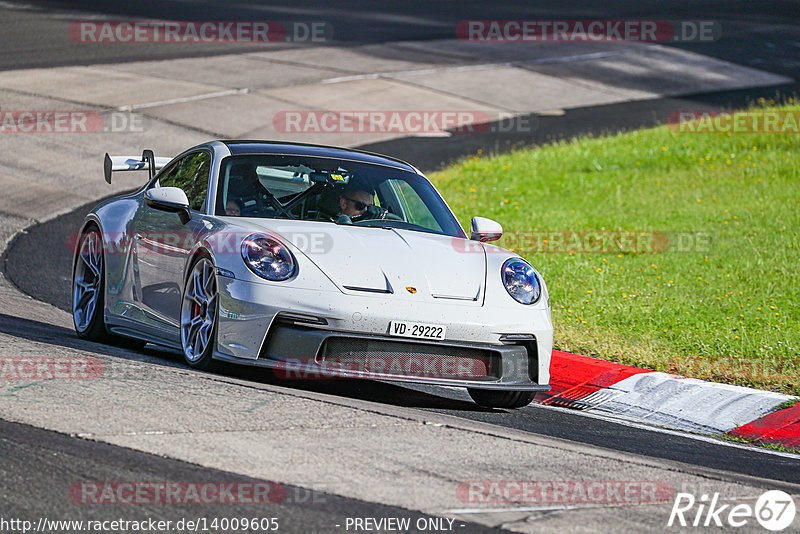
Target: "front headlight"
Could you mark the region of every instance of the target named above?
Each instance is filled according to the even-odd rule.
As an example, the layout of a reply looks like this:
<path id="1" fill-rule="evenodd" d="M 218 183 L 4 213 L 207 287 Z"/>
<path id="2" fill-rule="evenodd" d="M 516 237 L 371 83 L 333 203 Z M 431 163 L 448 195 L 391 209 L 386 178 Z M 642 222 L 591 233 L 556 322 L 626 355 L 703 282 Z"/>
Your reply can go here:
<path id="1" fill-rule="evenodd" d="M 285 280 L 293 276 L 296 270 L 296 262 L 294 257 L 287 247 L 269 235 L 258 233 L 250 235 L 243 240 L 241 247 L 241 255 L 246 265 L 257 275 L 268 280 L 275 281 Z"/>
<path id="2" fill-rule="evenodd" d="M 532 266 L 520 258 L 512 258 L 505 261 L 501 269 L 501 276 L 505 287 L 511 297 L 523 304 L 531 304 L 536 302 L 539 298 L 541 294 L 541 286 L 537 275 Z"/>

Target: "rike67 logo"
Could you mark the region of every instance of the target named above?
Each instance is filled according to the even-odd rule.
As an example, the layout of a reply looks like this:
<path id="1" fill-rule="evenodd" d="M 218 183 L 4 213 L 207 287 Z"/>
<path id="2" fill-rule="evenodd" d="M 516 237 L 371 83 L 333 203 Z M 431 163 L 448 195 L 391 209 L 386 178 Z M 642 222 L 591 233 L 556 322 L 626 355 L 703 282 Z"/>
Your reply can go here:
<path id="1" fill-rule="evenodd" d="M 779 490 L 771 490 L 760 495 L 753 507 L 749 504 L 720 503 L 719 493 L 715 493 L 711 496 L 704 494 L 698 499 L 690 493 L 677 493 L 668 522 L 666 526 L 697 527 L 741 527 L 752 523 L 753 518 L 765 529 L 775 532 L 782 531 L 794 523 L 796 512 L 796 505 L 791 495 Z"/>

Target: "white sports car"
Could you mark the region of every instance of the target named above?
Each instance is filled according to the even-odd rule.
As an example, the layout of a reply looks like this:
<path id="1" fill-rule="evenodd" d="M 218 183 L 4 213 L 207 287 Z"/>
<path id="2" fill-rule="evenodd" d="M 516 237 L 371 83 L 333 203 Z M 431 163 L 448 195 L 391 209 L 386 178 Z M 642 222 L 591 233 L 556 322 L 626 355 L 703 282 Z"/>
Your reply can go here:
<path id="1" fill-rule="evenodd" d="M 105 178 L 110 183 L 112 171 L 149 169 L 150 179 L 136 192 L 105 201 L 90 212 L 81 227 L 73 268 L 73 318 L 76 331 L 81 338 L 109 341 L 121 338 L 141 344 L 148 342 L 180 349 L 191 368 L 208 369 L 220 361 L 269 367 L 284 378 L 363 378 L 465 387 L 473 399 L 482 406 L 513 408 L 529 404 L 536 392 L 548 390 L 553 330 L 546 284 L 532 266 L 518 255 L 485 242 L 501 238 L 502 226 L 488 219 L 473 217 L 469 239 L 441 196 L 421 172 L 405 162 L 376 154 L 331 147 L 259 141 L 214 141 L 191 148 L 174 159 L 155 158 L 149 149 L 140 157 L 105 157 Z"/>

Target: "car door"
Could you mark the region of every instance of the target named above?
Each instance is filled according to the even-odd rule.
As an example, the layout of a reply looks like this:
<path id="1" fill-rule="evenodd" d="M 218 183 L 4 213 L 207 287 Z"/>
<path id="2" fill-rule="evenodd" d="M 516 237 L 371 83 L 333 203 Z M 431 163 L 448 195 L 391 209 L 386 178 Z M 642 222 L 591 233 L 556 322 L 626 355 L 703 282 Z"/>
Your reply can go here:
<path id="1" fill-rule="evenodd" d="M 135 284 L 142 309 L 147 314 L 150 324 L 165 332 L 161 333 L 171 339 L 178 336 L 184 271 L 191 250 L 198 237 L 205 227 L 201 215 L 206 210 L 209 173 L 211 166 L 211 154 L 203 150 L 186 155 L 165 169 L 149 187 L 179 187 L 186 193 L 192 217 L 188 223 L 182 224 L 178 214 L 159 210 L 148 206 L 144 202 L 134 225 L 135 259 L 137 264 Z"/>

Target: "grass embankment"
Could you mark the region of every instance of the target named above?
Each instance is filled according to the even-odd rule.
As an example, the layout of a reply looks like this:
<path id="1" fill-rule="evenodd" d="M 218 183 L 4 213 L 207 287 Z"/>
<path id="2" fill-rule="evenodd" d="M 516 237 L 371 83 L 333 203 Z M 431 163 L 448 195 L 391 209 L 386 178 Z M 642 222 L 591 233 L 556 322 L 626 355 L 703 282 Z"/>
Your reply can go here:
<path id="1" fill-rule="evenodd" d="M 800 395 L 800 183 L 800 134 L 684 133 L 663 127 L 598 138 L 586 138 L 489 157 L 479 153 L 431 176 L 467 229 L 471 215 L 482 215 L 502 222 L 507 235 L 498 243 L 527 257 L 545 278 L 551 294 L 556 348 L 680 375 L 774 390 Z M 800 115 L 800 106 L 792 104 L 779 108 Z"/>

